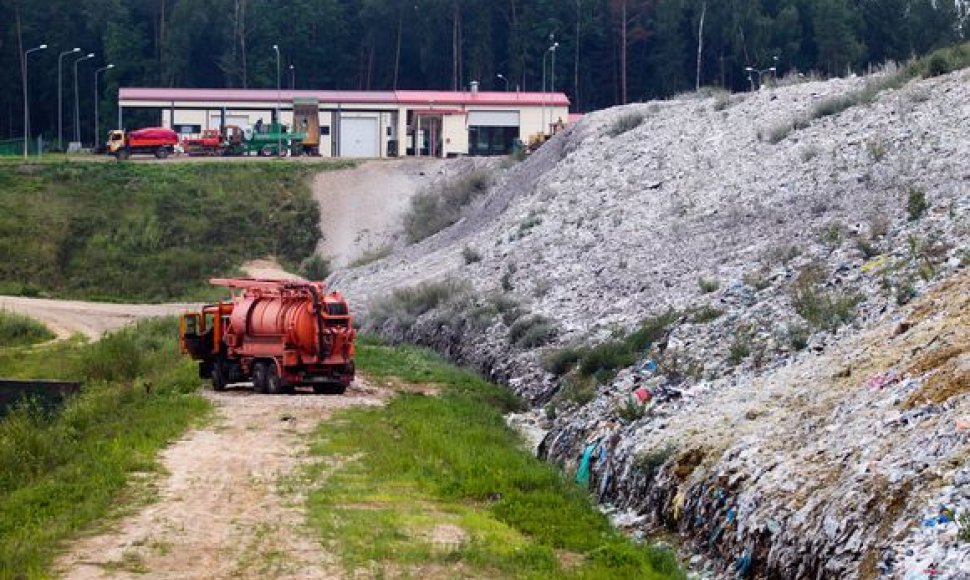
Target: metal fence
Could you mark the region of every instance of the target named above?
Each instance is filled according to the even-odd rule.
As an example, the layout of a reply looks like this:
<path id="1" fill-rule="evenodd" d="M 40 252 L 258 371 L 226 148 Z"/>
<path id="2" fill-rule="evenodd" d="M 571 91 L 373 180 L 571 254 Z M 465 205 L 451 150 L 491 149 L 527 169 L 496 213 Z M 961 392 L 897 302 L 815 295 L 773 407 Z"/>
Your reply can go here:
<path id="1" fill-rule="evenodd" d="M 19 139 L 0 140 L 0 156 L 14 156 L 23 155 L 24 149 L 24 140 L 21 138 Z M 49 144 L 41 137 L 38 137 L 29 141 L 28 145 L 28 155 L 37 156 L 47 152 Z"/>

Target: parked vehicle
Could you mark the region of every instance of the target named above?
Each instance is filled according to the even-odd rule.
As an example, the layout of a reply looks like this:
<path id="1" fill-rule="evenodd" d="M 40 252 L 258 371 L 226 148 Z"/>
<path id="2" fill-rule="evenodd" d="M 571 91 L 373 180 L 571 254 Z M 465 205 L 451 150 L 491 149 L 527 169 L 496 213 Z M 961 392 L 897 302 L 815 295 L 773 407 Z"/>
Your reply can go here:
<path id="1" fill-rule="evenodd" d="M 109 133 L 106 148 L 108 154 L 113 155 L 119 160 L 123 160 L 135 154 L 153 155 L 161 160 L 174 152 L 176 146 L 179 142 L 177 133 L 170 129 L 158 127 L 152 127 L 126 132 L 122 130 L 113 130 Z"/>
<path id="2" fill-rule="evenodd" d="M 251 381 L 257 393 L 290 393 L 298 386 L 311 386 L 316 393 L 342 394 L 354 379 L 355 332 L 347 302 L 339 293 L 327 291 L 324 283 L 298 280 L 212 279 L 211 284 L 228 287 L 233 290 L 232 300 L 204 306 L 203 311 L 183 314 L 180 320 L 180 350 L 199 362 L 200 378 L 210 378 L 214 390 L 224 390 L 228 384 Z"/>

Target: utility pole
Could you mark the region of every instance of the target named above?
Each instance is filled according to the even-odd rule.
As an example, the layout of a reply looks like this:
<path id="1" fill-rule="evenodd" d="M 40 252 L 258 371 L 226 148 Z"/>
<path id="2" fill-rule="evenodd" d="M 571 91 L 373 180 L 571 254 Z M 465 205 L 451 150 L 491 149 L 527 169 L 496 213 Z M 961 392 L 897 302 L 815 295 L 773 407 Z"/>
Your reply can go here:
<path id="1" fill-rule="evenodd" d="M 99 89 L 98 78 L 99 74 L 115 67 L 113 64 L 109 64 L 96 70 L 94 76 L 94 93 L 95 97 L 94 102 L 94 138 L 93 145 L 96 152 L 99 145 L 100 134 L 99 131 Z"/>

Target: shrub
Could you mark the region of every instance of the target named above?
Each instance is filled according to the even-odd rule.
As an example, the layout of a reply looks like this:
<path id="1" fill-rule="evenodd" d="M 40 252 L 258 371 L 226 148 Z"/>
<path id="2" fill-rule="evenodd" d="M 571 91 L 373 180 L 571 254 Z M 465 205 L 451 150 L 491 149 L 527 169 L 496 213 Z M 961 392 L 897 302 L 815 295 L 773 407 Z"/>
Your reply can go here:
<path id="1" fill-rule="evenodd" d="M 733 366 L 737 366 L 752 353 L 752 338 L 750 334 L 745 332 L 738 332 L 729 347 L 728 362 Z"/>
<path id="2" fill-rule="evenodd" d="M 930 204 L 926 199 L 925 191 L 918 187 L 914 186 L 909 188 L 907 199 L 907 210 L 909 221 L 917 221 L 924 215 Z"/>
<path id="3" fill-rule="evenodd" d="M 833 332 L 840 326 L 851 321 L 855 315 L 855 308 L 862 299 L 859 294 L 846 294 L 834 291 L 825 291 L 821 288 L 825 274 L 823 269 L 817 264 L 811 264 L 801 271 L 794 282 L 790 295 L 795 312 L 816 328 Z"/>
<path id="4" fill-rule="evenodd" d="M 808 327 L 798 324 L 792 324 L 787 327 L 787 339 L 788 343 L 794 350 L 799 351 L 807 347 L 810 334 Z"/>
<path id="5" fill-rule="evenodd" d="M 762 269 L 745 273 L 742 277 L 742 281 L 748 286 L 758 291 L 764 290 L 769 287 L 771 282 L 766 271 Z"/>
<path id="6" fill-rule="evenodd" d="M 625 423 L 632 423 L 643 417 L 645 413 L 645 406 L 641 404 L 632 396 L 628 395 L 621 404 L 617 405 L 616 410 L 616 414 L 619 419 Z"/>
<path id="7" fill-rule="evenodd" d="M 613 374 L 616 370 L 633 365 L 637 361 L 637 356 L 628 343 L 618 340 L 602 343 L 587 350 L 580 362 L 580 373 L 586 376 L 595 376 L 600 379 L 604 379 Z"/>
<path id="8" fill-rule="evenodd" d="M 623 113 L 612 122 L 607 131 L 611 137 L 615 137 L 639 127 L 643 122 L 645 117 L 641 112 L 629 111 Z"/>
<path id="9" fill-rule="evenodd" d="M 430 282 L 407 288 L 403 288 L 396 290 L 388 297 L 375 301 L 371 306 L 368 326 L 372 328 L 380 328 L 389 322 L 393 322 L 402 327 L 407 327 L 414 323 L 418 317 L 447 302 L 468 294 L 470 287 L 465 281 L 446 280 L 441 282 Z"/>
<path id="10" fill-rule="evenodd" d="M 558 330 L 554 321 L 542 315 L 529 315 L 518 319 L 509 328 L 508 337 L 511 344 L 525 348 L 535 348 L 546 344 L 556 336 Z"/>
<path id="11" fill-rule="evenodd" d="M 698 286 L 702 293 L 710 293 L 714 292 L 720 288 L 720 282 L 716 279 L 707 279 L 703 278 L 698 278 Z"/>
<path id="12" fill-rule="evenodd" d="M 465 264 L 470 264 L 482 261 L 482 255 L 474 248 L 470 246 L 465 246 L 462 251 L 462 256 L 464 260 Z"/>
<path id="13" fill-rule="evenodd" d="M 329 260 L 317 254 L 315 254 L 301 262 L 300 271 L 301 276 L 310 280 L 319 281 L 324 280 L 331 274 L 331 265 Z"/>
<path id="14" fill-rule="evenodd" d="M 876 162 L 879 162 L 883 160 L 887 152 L 887 148 L 885 142 L 881 139 L 871 139 L 866 141 L 866 149 L 871 158 Z"/>
<path id="15" fill-rule="evenodd" d="M 349 264 L 348 267 L 353 268 L 362 267 L 380 260 L 390 255 L 393 251 L 393 246 L 388 243 L 374 248 L 370 248 Z"/>
<path id="16" fill-rule="evenodd" d="M 723 311 L 710 305 L 706 305 L 693 313 L 691 317 L 691 322 L 698 324 L 708 323 L 718 318 L 723 315 Z"/>
<path id="17" fill-rule="evenodd" d="M 661 467 L 672 458 L 678 448 L 674 444 L 669 443 L 666 445 L 648 450 L 637 452 L 634 457 L 632 465 L 634 469 L 644 474 L 648 481 L 653 479 Z"/>
<path id="18" fill-rule="evenodd" d="M 412 198 L 411 205 L 404 217 L 404 228 L 409 242 L 415 243 L 429 237 L 455 223 L 459 220 L 463 209 L 492 186 L 493 176 L 485 170 L 475 170 L 457 178 L 441 182 L 419 193 Z"/>
<path id="19" fill-rule="evenodd" d="M 592 401 L 596 395 L 596 382 L 592 377 L 573 375 L 569 375 L 563 380 L 561 389 L 553 398 L 551 402 L 554 408 L 558 408 L 560 404 L 565 402 L 572 403 L 578 406 L 582 406 Z"/>
<path id="20" fill-rule="evenodd" d="M 549 351 L 543 358 L 541 364 L 543 369 L 557 376 L 562 376 L 574 368 L 584 354 L 582 350 L 570 347 Z"/>
<path id="21" fill-rule="evenodd" d="M 56 336 L 44 325 L 29 317 L 16 313 L 0 309 L 0 348 L 4 347 L 28 345 L 52 339 Z"/>
<path id="22" fill-rule="evenodd" d="M 511 326 L 513 322 L 523 315 L 524 311 L 519 301 L 514 297 L 503 294 L 495 294 L 490 299 L 491 304 L 501 316 L 504 324 L 507 326 Z"/>

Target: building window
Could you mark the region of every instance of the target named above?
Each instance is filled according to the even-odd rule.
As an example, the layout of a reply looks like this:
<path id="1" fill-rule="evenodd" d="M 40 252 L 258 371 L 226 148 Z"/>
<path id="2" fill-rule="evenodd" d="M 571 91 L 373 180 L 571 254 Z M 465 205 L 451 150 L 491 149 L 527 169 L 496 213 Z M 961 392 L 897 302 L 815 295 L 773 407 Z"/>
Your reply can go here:
<path id="1" fill-rule="evenodd" d="M 320 126 L 320 135 L 323 136 L 329 136 L 330 134 L 330 127 L 328 126 Z"/>
<path id="2" fill-rule="evenodd" d="M 519 127 L 469 126 L 469 154 L 475 156 L 485 156 L 506 155 L 511 153 L 519 133 Z"/>

